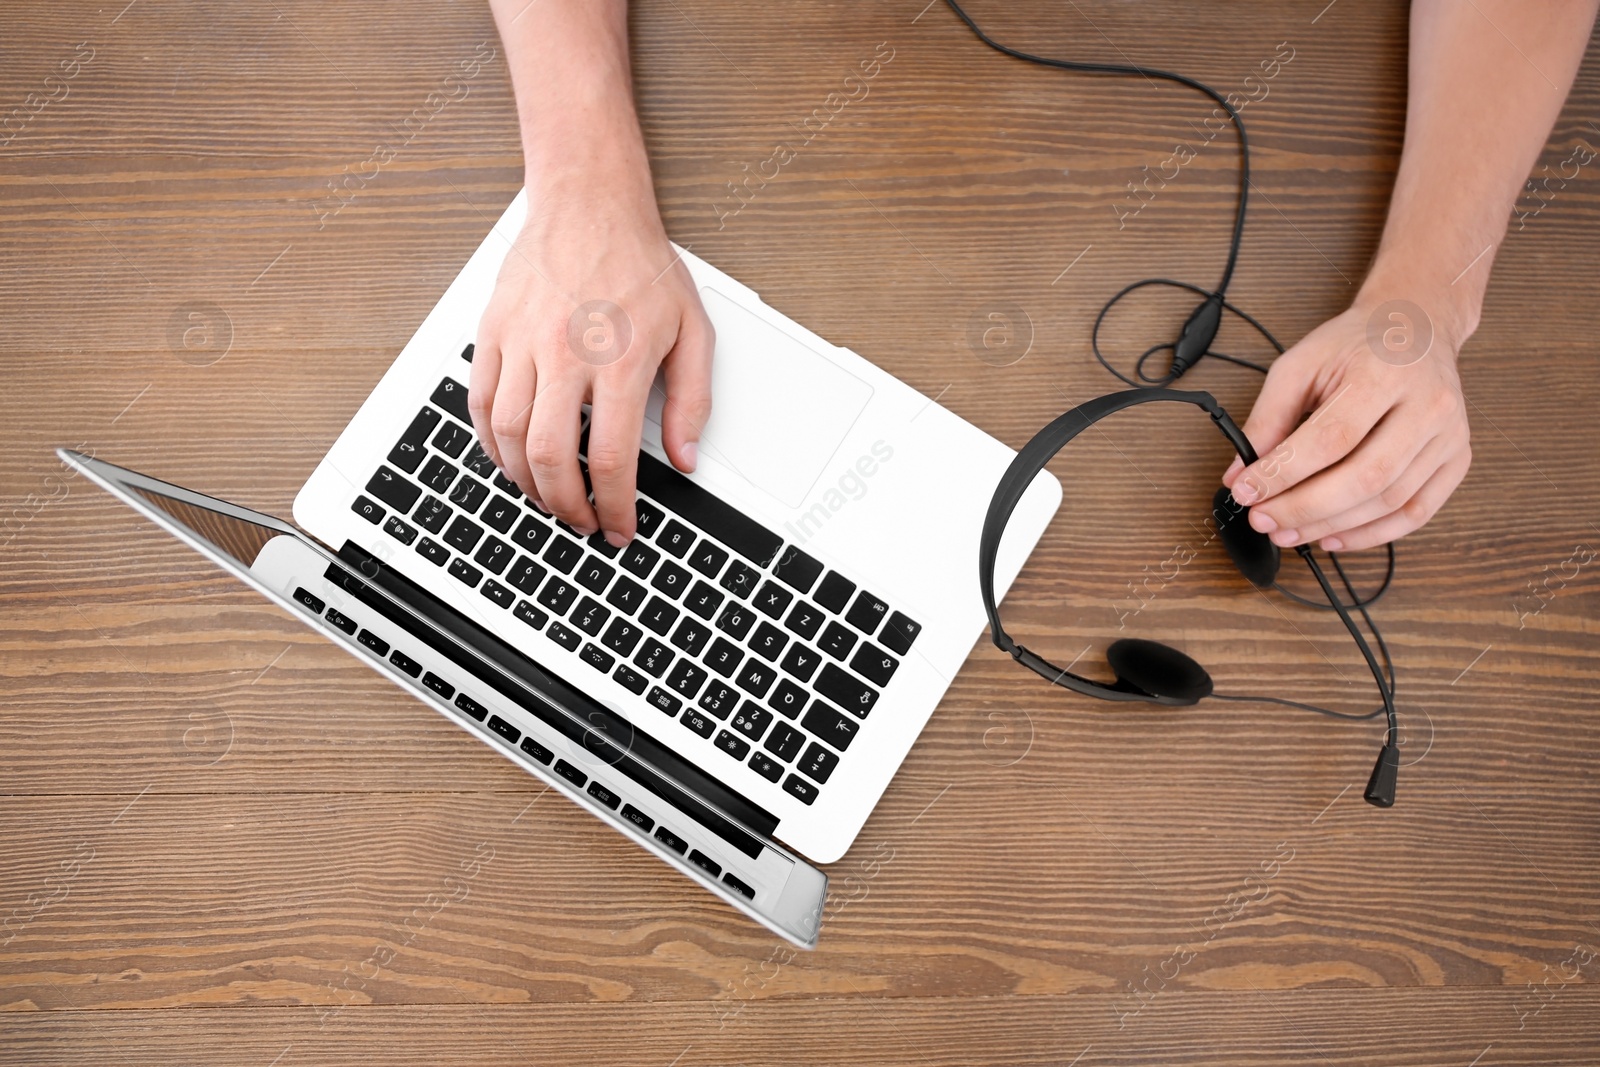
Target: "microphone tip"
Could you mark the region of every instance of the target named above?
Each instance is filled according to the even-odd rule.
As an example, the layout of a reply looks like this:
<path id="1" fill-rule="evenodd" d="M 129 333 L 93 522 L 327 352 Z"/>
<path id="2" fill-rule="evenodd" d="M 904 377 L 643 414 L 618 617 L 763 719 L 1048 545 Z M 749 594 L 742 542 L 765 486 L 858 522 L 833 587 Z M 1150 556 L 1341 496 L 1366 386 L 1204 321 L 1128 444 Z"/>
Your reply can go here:
<path id="1" fill-rule="evenodd" d="M 1388 808 L 1394 806 L 1399 763 L 1398 748 L 1386 742 L 1380 753 L 1368 782 L 1364 796 L 1367 802 L 1377 807 Z"/>

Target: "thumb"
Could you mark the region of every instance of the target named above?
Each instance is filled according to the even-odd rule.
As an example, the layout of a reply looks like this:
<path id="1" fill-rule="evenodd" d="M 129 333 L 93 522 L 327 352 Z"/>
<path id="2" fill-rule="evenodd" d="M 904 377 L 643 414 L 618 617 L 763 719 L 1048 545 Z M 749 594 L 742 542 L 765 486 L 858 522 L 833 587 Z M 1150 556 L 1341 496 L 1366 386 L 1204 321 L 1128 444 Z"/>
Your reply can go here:
<path id="1" fill-rule="evenodd" d="M 686 472 L 693 471 L 697 464 L 699 439 L 711 412 L 711 372 L 715 338 L 715 330 L 702 310 L 697 307 L 685 311 L 675 344 L 662 363 L 667 393 L 662 416 L 663 446 L 675 466 Z"/>
<path id="2" fill-rule="evenodd" d="M 1242 429 L 1259 456 L 1265 456 L 1285 440 L 1297 427 L 1309 408 L 1314 386 L 1315 362 L 1296 358 L 1298 346 L 1278 358 L 1269 369 L 1265 382 Z M 1245 468 L 1241 458 L 1236 455 L 1221 479 L 1230 489 Z"/>

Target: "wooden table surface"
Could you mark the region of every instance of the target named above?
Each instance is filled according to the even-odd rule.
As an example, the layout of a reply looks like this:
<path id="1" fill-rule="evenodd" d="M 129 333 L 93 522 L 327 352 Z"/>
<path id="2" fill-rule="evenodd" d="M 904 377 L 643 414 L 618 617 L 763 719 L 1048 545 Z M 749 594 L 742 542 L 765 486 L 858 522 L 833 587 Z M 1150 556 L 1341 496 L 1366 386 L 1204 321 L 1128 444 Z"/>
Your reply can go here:
<path id="1" fill-rule="evenodd" d="M 1495 267 L 1482 327 L 1462 356 L 1476 464 L 1444 512 L 1399 547 L 1399 579 L 1378 613 L 1397 660 L 1405 762 L 1392 811 L 1361 802 L 1381 727 L 1268 708 L 1116 709 L 1050 689 L 980 643 L 834 878 L 819 949 L 800 954 L 652 860 L 80 478 L 66 477 L 49 449 L 66 444 L 278 515 L 521 183 L 520 147 L 503 51 L 482 3 L 12 3 L 0 17 L 1 156 L 0 641 L 0 1061 L 9 1064 L 718 1064 L 1579 1064 L 1600 1059 L 1600 699 L 1599 164 L 1561 166 L 1600 141 L 1600 47 L 1591 55 L 1540 163 L 1554 179 L 1524 201 Z M 1179 87 L 1062 74 L 1010 62 L 980 47 L 942 5 L 664 0 L 633 11 L 637 92 L 668 231 L 827 339 L 850 346 L 1014 447 L 1064 408 L 1115 387 L 1086 346 L 1093 314 L 1116 287 L 1153 273 L 1213 284 L 1224 256 L 1237 160 L 1225 134 L 1139 207 L 1126 188 L 1196 134 L 1209 105 Z M 1374 249 L 1403 134 L 1405 5 L 1342 1 L 1106 4 L 972 1 L 973 12 L 1000 38 L 1050 54 L 1165 64 L 1247 95 L 1257 188 L 1232 298 L 1291 340 L 1346 305 Z M 1199 526 L 1228 455 L 1202 417 L 1170 411 L 1124 415 L 1053 463 L 1068 499 L 1007 602 L 1029 644 L 1102 676 L 1101 649 L 1121 631 L 1180 643 L 1231 689 L 1367 707 L 1372 683 L 1334 618 L 1249 589 Z M 1172 334 L 1188 304 L 1152 295 L 1116 324 L 1117 352 Z M 1214 360 L 1185 379 L 1245 415 L 1260 379 Z M 968 345 L 971 323 L 1008 313 L 1028 354 L 1009 367 Z M 731 190 L 784 144 L 794 153 L 774 179 Z M 1229 324 L 1218 347 L 1264 357 L 1262 343 Z M 1195 557 L 1173 580 L 1140 585 L 1182 548 Z M 439 906 L 445 878 L 476 858 L 476 876 Z"/>

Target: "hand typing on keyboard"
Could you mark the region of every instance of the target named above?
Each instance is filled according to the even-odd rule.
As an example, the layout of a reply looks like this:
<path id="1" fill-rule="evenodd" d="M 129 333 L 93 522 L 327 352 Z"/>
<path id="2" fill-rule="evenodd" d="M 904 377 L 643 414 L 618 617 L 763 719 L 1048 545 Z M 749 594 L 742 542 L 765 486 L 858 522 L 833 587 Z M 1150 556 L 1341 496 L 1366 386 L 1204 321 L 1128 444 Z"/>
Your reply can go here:
<path id="1" fill-rule="evenodd" d="M 521 16 L 526 3 L 493 4 L 521 108 L 529 205 L 528 221 L 504 260 L 496 288 L 478 329 L 470 378 L 469 407 L 476 434 L 494 463 L 536 502 L 585 536 L 599 529 L 613 546 L 625 545 L 634 535 L 636 466 L 648 393 L 659 366 L 665 370 L 664 447 L 679 470 L 694 470 L 699 433 L 710 413 L 710 377 L 714 335 L 686 267 L 676 259 L 660 219 L 629 83 L 624 4 L 560 5 Z M 593 506 L 579 461 L 580 406 L 593 405 L 588 455 Z"/>

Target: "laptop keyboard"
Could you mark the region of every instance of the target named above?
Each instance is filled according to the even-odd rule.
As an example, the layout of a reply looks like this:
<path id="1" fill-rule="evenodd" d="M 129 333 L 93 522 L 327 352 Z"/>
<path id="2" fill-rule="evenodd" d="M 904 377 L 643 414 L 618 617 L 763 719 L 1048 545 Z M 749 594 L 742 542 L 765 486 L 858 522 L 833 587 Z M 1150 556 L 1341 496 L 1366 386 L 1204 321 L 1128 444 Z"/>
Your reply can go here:
<path id="1" fill-rule="evenodd" d="M 351 505 L 355 512 L 519 621 L 543 634 L 589 668 L 608 675 L 658 712 L 807 805 L 814 802 L 919 634 L 920 624 L 852 580 L 829 568 L 644 451 L 638 456 L 637 536 L 620 550 L 597 533 L 584 539 L 566 524 L 538 510 L 486 455 L 470 427 L 466 386 L 446 377 Z M 714 771 L 714 757 L 699 761 Z"/>

